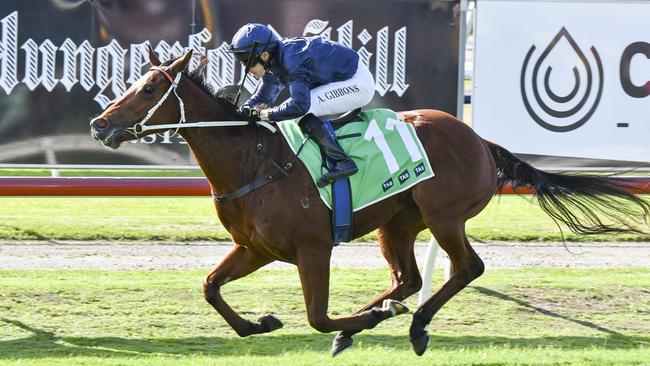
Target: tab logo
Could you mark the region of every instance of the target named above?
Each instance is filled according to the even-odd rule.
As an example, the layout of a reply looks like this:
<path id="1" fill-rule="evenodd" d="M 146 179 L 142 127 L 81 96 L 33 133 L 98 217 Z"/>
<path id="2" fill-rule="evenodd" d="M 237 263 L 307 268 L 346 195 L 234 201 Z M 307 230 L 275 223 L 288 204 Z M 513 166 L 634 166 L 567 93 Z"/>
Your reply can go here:
<path id="1" fill-rule="evenodd" d="M 394 186 L 394 183 L 392 178 L 389 178 L 388 180 L 382 183 L 382 188 L 384 192 L 388 191 L 390 189 Z"/>
<path id="2" fill-rule="evenodd" d="M 410 171 L 406 170 L 405 171 L 401 173 L 398 177 L 400 184 L 402 184 L 408 180 L 411 177 L 409 172 Z"/>
<path id="3" fill-rule="evenodd" d="M 426 169 L 423 163 L 419 163 L 414 169 L 414 170 L 416 177 L 418 177 L 426 171 Z"/>

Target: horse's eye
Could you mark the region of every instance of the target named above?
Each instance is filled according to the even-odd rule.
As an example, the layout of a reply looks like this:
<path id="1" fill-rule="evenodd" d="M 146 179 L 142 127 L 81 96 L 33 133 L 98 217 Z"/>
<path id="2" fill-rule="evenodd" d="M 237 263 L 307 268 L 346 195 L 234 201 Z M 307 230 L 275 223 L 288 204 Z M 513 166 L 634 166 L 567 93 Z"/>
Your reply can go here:
<path id="1" fill-rule="evenodd" d="M 147 94 L 153 94 L 154 90 L 154 88 L 150 85 L 148 85 L 144 87 L 143 91 Z"/>

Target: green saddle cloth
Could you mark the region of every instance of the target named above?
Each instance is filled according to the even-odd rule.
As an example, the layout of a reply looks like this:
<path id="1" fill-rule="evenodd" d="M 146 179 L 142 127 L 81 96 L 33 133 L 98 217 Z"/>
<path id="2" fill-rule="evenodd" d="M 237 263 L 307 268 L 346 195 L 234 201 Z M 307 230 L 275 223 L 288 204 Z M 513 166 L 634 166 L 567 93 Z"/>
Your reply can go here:
<path id="1" fill-rule="evenodd" d="M 373 109 L 359 113 L 360 120 L 348 123 L 336 131 L 340 144 L 346 153 L 352 158 L 359 168 L 359 172 L 349 177 L 352 193 L 352 208 L 356 211 L 403 191 L 423 180 L 433 177 L 434 175 L 427 156 L 416 134 L 413 126 L 400 120 L 391 109 Z M 318 145 L 310 139 L 306 143 L 298 158 L 304 163 L 315 183 L 327 170 L 323 167 L 321 154 Z M 278 127 L 294 152 L 298 152 L 305 138 L 298 125 L 296 120 L 288 120 L 278 123 Z M 320 197 L 331 210 L 331 185 L 324 188 L 319 188 Z"/>

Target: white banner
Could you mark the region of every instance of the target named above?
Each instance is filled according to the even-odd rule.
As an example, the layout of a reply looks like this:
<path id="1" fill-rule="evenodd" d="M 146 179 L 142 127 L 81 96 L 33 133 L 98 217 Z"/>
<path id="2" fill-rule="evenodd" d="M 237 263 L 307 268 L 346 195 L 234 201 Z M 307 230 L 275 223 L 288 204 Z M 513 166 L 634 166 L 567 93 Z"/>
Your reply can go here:
<path id="1" fill-rule="evenodd" d="M 503 146 L 516 153 L 627 161 L 650 162 L 650 35 L 647 25 L 650 14 L 650 1 L 507 1 L 479 0 L 477 10 L 473 102 L 473 126 L 480 135 Z"/>

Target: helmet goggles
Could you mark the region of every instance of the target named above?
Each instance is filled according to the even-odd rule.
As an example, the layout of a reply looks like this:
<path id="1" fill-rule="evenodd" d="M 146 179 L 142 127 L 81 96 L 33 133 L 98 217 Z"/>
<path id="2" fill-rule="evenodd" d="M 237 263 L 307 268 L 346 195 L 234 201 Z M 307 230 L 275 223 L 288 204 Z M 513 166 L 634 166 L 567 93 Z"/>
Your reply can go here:
<path id="1" fill-rule="evenodd" d="M 235 52 L 234 55 L 237 60 L 243 65 L 245 66 L 249 64 L 249 60 L 251 57 L 251 53 L 250 51 L 246 51 L 244 52 Z M 251 67 L 255 66 L 255 63 L 251 63 L 249 67 Z M 258 57 L 253 56 L 253 60 L 257 58 Z"/>
<path id="2" fill-rule="evenodd" d="M 233 53 L 236 59 L 249 69 L 259 63 L 266 67 L 269 64 L 260 58 L 261 54 L 265 51 L 271 51 L 279 40 L 268 27 L 258 24 L 247 24 L 237 32 L 227 50 Z"/>

